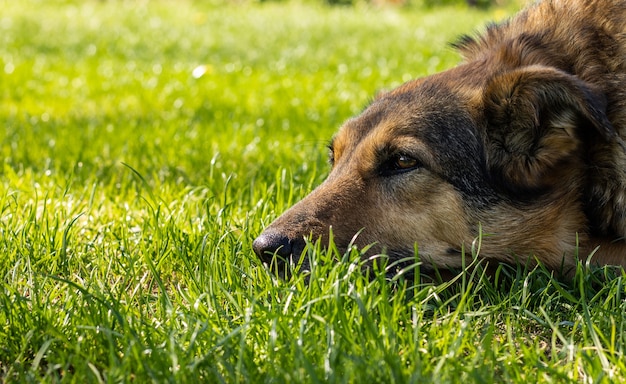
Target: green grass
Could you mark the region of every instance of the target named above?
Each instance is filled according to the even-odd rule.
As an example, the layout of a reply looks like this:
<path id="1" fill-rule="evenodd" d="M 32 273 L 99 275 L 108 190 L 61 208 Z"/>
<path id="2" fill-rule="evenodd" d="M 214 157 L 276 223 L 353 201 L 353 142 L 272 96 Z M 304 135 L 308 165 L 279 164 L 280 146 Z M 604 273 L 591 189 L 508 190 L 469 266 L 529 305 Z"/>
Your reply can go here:
<path id="1" fill-rule="evenodd" d="M 325 8 L 308 4 L 214 4 L 198 1 L 0 1 L 0 157 L 0 376 L 2 381 L 155 382 L 595 382 L 626 381 L 626 280 L 609 270 L 587 271 L 582 265 L 572 283 L 561 283 L 544 270 L 499 267 L 500 280 L 481 279 L 481 268 L 458 277 L 454 283 L 430 284 L 402 277 L 387 281 L 383 263 L 371 270 L 361 270 L 358 252 L 322 251 L 312 243 L 307 253 L 316 260 L 308 284 L 301 274 L 286 281 L 274 279 L 254 257 L 250 243 L 274 218 L 318 184 L 327 173 L 325 144 L 342 121 L 359 112 L 378 91 L 453 66 L 460 58 L 445 45 L 460 33 L 473 30 L 503 11 L 474 11 L 462 8 L 424 9 Z"/>

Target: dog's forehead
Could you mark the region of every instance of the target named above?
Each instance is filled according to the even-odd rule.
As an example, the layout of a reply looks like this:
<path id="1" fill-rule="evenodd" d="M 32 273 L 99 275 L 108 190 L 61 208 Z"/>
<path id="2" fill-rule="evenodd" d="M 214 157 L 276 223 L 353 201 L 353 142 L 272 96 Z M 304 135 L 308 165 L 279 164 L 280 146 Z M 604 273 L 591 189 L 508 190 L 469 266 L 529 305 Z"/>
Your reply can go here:
<path id="1" fill-rule="evenodd" d="M 417 80 L 406 84 L 379 97 L 360 115 L 347 121 L 340 129 L 333 139 L 333 147 L 336 153 L 340 153 L 345 150 L 356 145 L 374 132 L 380 142 L 391 141 L 399 137 L 412 137 L 416 139 L 429 139 L 425 136 L 443 133 L 450 121 L 463 110 L 458 100 L 448 88 L 439 84 L 434 84 L 421 80 Z"/>

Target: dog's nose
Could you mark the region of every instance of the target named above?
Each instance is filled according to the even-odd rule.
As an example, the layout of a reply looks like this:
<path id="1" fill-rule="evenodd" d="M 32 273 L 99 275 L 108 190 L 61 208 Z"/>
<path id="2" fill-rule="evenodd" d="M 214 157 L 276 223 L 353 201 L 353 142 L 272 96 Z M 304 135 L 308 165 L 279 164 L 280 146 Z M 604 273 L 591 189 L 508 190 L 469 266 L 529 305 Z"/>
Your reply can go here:
<path id="1" fill-rule="evenodd" d="M 292 253 L 292 248 L 290 239 L 286 236 L 276 232 L 266 231 L 257 237 L 253 242 L 252 246 L 254 251 L 261 260 L 268 263 L 272 261 L 274 255 L 281 257 L 286 261 Z"/>

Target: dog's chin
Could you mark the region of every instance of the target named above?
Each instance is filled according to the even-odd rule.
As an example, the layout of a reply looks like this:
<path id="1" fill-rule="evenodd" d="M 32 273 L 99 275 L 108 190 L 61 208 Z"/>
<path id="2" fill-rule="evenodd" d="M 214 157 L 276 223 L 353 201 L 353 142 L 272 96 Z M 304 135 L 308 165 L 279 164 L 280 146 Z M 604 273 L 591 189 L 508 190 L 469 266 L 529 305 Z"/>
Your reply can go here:
<path id="1" fill-rule="evenodd" d="M 416 253 L 413 249 L 395 250 L 387 250 L 380 252 L 365 252 L 361 267 L 370 268 L 375 264 L 380 265 L 384 264 L 386 277 L 392 279 L 401 276 L 409 278 L 419 275 L 432 278 L 434 282 L 443 276 L 454 275 L 472 262 L 471 256 L 456 248 L 449 247 L 439 254 L 434 255 L 429 252 Z M 309 257 L 305 252 L 297 255 L 292 253 L 288 256 L 275 255 L 263 261 L 263 265 L 272 275 L 287 281 L 296 275 L 308 275 L 311 269 Z"/>

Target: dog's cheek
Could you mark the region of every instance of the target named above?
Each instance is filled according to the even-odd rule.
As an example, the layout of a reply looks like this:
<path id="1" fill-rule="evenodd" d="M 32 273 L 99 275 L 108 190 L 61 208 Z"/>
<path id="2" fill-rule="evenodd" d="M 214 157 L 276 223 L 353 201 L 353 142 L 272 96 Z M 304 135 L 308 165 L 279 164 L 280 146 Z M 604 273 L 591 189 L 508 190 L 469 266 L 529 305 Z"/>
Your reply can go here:
<path id="1" fill-rule="evenodd" d="M 396 180 L 393 184 L 380 187 L 378 204 L 370 205 L 376 212 L 370 212 L 366 215 L 374 220 L 368 226 L 376 231 L 372 235 L 380 241 L 383 246 L 391 250 L 399 250 L 414 249 L 415 244 L 430 257 L 449 260 L 452 255 L 447 251 L 451 249 L 460 249 L 466 242 L 472 238 L 469 228 L 465 205 L 461 196 L 451 185 L 436 177 L 407 177 L 403 180 Z"/>

